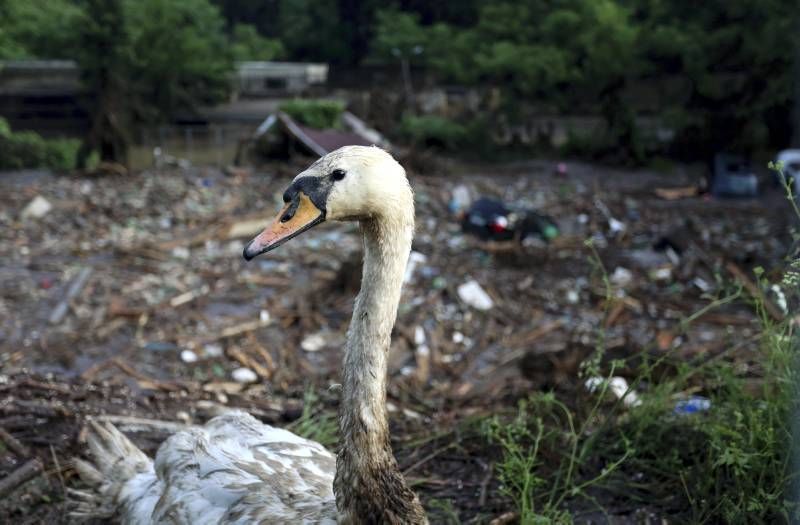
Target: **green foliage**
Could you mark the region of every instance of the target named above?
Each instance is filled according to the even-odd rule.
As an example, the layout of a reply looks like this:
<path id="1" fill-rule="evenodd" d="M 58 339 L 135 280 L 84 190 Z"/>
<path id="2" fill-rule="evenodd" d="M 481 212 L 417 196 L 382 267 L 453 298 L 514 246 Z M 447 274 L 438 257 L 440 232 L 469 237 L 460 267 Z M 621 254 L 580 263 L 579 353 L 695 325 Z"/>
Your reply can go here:
<path id="1" fill-rule="evenodd" d="M 404 12 L 389 7 L 376 13 L 371 56 L 390 65 L 401 55 L 438 72 L 444 79 L 470 85 L 499 86 L 503 97 L 499 108 L 512 123 L 526 120 L 535 107 L 553 108 L 564 113 L 597 113 L 605 119 L 604 143 L 591 149 L 597 154 L 609 154 L 641 164 L 654 146 L 664 150 L 664 144 L 651 144 L 637 128 L 636 114 L 655 112 L 656 122 L 676 132 L 670 153 L 683 157 L 706 156 L 722 149 L 752 150 L 768 144 L 785 145 L 789 125 L 792 57 L 799 44 L 796 8 L 786 0 L 769 0 L 754 6 L 746 0 L 714 0 L 697 7 L 687 3 L 621 0 L 505 0 L 480 4 L 463 24 L 452 24 L 416 6 Z M 646 97 L 637 94 L 643 87 L 656 89 Z"/>
<path id="2" fill-rule="evenodd" d="M 224 22 L 217 8 L 207 0 L 186 0 L 179 2 L 164 0 L 125 0 L 125 29 L 129 36 L 130 50 L 130 63 L 126 65 L 127 79 L 137 106 L 139 117 L 148 120 L 156 120 L 207 104 L 211 104 L 224 100 L 229 90 L 228 76 L 232 69 L 231 57 L 226 53 L 227 41 L 224 31 Z"/>
<path id="3" fill-rule="evenodd" d="M 445 118 L 433 115 L 418 116 L 406 115 L 402 120 L 397 132 L 399 136 L 418 146 L 447 150 L 452 150 L 462 146 L 469 136 L 469 130 L 465 126 Z"/>
<path id="4" fill-rule="evenodd" d="M 72 58 L 76 50 L 76 30 L 82 7 L 76 2 L 68 0 L 0 0 L 0 59 L 45 58 Z"/>
<path id="5" fill-rule="evenodd" d="M 295 99 L 281 103 L 279 109 L 303 125 L 318 129 L 337 128 L 341 127 L 341 116 L 346 106 L 341 101 L 314 99 Z"/>
<path id="6" fill-rule="evenodd" d="M 351 54 L 348 43 L 348 39 L 344 33 L 345 27 L 340 17 L 337 0 L 280 0 L 278 4 L 277 23 L 280 39 L 291 55 L 297 60 L 314 60 L 349 63 Z"/>
<path id="7" fill-rule="evenodd" d="M 375 56 L 383 60 L 390 62 L 400 57 L 408 58 L 424 54 L 429 38 L 426 29 L 419 24 L 419 18 L 416 14 L 404 12 L 394 9 L 385 9 L 377 12 L 375 16 L 375 35 L 372 45 L 372 50 Z"/>
<path id="8" fill-rule="evenodd" d="M 332 412 L 325 409 L 318 395 L 311 386 L 304 392 L 304 403 L 301 417 L 286 427 L 291 431 L 302 437 L 315 441 L 327 448 L 335 447 L 338 441 L 338 437 L 337 433 L 338 427 L 336 415 Z"/>
<path id="9" fill-rule="evenodd" d="M 283 45 L 279 40 L 267 38 L 260 35 L 254 26 L 247 24 L 238 24 L 234 27 L 231 42 L 231 53 L 234 60 L 241 61 L 270 61 L 283 57 L 286 53 Z"/>
<path id="10" fill-rule="evenodd" d="M 9 170 L 31 168 L 48 168 L 56 170 L 65 171 L 74 167 L 79 141 L 70 139 L 44 139 L 39 134 L 30 131 L 12 132 L 5 119 L 0 118 L 0 169 Z"/>

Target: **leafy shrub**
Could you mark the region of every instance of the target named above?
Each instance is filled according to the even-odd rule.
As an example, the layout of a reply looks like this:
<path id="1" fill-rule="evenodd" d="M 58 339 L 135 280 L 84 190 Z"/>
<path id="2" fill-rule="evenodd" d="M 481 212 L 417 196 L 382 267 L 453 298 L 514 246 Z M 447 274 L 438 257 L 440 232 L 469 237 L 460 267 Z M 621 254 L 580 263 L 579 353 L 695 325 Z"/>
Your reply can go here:
<path id="1" fill-rule="evenodd" d="M 282 103 L 279 107 L 279 109 L 301 124 L 314 128 L 320 129 L 333 128 L 339 128 L 341 124 L 340 120 L 345 107 L 343 103 L 338 101 L 314 99 L 296 99 Z"/>
<path id="2" fill-rule="evenodd" d="M 56 170 L 68 170 L 74 167 L 79 141 L 75 139 L 45 139 L 37 133 L 30 131 L 12 132 L 6 120 L 0 117 L 0 169 L 8 170 L 30 168 L 50 168 Z"/>
<path id="3" fill-rule="evenodd" d="M 433 115 L 414 116 L 407 115 L 402 118 L 398 131 L 399 136 L 415 145 L 446 150 L 452 150 L 464 144 L 470 135 L 470 130 L 464 125 L 442 117 Z"/>

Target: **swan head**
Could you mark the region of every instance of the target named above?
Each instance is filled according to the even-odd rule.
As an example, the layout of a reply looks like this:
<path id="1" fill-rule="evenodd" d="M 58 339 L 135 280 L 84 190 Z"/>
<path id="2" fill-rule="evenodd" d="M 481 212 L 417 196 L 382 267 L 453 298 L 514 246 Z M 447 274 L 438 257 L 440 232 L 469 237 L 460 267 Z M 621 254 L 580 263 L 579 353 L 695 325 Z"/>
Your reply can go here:
<path id="1" fill-rule="evenodd" d="M 403 168 L 389 153 L 377 147 L 357 146 L 345 146 L 322 157 L 295 178 L 283 195 L 284 205 L 273 223 L 251 241 L 244 249 L 243 256 L 247 260 L 269 251 L 326 220 L 355 221 L 378 219 L 413 224 L 413 195 Z"/>

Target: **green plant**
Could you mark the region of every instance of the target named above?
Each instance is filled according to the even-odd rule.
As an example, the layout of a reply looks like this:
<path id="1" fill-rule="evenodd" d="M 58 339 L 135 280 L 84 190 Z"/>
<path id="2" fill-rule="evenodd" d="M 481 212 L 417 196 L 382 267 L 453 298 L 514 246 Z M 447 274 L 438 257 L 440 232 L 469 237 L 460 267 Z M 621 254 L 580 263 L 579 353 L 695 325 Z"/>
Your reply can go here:
<path id="1" fill-rule="evenodd" d="M 74 168 L 79 141 L 72 139 L 44 139 L 38 134 L 31 131 L 13 132 L 5 119 L 0 118 L 0 169 L 48 168 L 64 171 Z"/>
<path id="2" fill-rule="evenodd" d="M 463 125 L 443 117 L 432 115 L 417 116 L 407 115 L 403 117 L 397 132 L 399 136 L 415 145 L 431 148 L 447 150 L 452 150 L 462 145 L 469 135 L 469 130 Z"/>
<path id="3" fill-rule="evenodd" d="M 281 103 L 279 109 L 301 124 L 318 129 L 337 128 L 341 127 L 341 116 L 345 108 L 344 103 L 332 100 L 310 99 L 295 99 Z"/>
<path id="4" fill-rule="evenodd" d="M 595 403 L 589 415 L 580 426 L 576 426 L 574 413 L 551 393 L 532 395 L 529 399 L 520 401 L 516 417 L 508 422 L 496 417 L 487 420 L 484 428 L 489 440 L 501 446 L 503 457 L 497 468 L 502 491 L 517 504 L 521 525 L 535 525 L 548 523 L 561 524 L 571 523 L 570 515 L 563 507 L 568 498 L 592 498 L 586 490 L 598 484 L 615 472 L 628 457 L 629 451 L 610 462 L 599 472 L 591 476 L 581 476 L 579 472 L 594 450 L 594 440 L 589 430 L 597 415 L 600 405 L 599 401 Z M 607 381 L 599 388 L 598 401 L 605 394 L 608 387 Z"/>
<path id="5" fill-rule="evenodd" d="M 312 387 L 308 387 L 304 394 L 304 403 L 301 416 L 287 427 L 291 431 L 303 437 L 317 442 L 328 448 L 335 446 L 338 441 L 338 428 L 336 414 L 325 409 L 318 395 Z"/>

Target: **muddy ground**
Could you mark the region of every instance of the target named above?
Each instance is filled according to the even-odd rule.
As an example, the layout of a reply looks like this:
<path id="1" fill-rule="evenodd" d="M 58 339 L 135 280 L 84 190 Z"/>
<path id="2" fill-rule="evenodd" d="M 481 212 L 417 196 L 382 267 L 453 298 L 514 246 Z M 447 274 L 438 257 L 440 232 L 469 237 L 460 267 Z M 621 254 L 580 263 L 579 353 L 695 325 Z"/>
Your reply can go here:
<path id="1" fill-rule="evenodd" d="M 22 446 L 0 446 L 0 480 L 34 457 L 42 462 L 45 472 L 6 496 L 0 506 L 0 521 L 18 523 L 67 523 L 65 489 L 79 485 L 69 459 L 81 453 L 85 417 L 98 415 L 115 422 L 149 453 L 180 424 L 201 423 L 228 407 L 243 407 L 267 423 L 292 426 L 335 414 L 342 341 L 359 282 L 360 241 L 355 226 L 326 224 L 252 263 L 241 259 L 242 245 L 277 209 L 284 188 L 302 161 L 253 170 L 173 169 L 122 176 L 59 176 L 38 172 L 0 173 L 0 427 Z M 513 411 L 517 401 L 535 391 L 552 389 L 577 404 L 585 391 L 578 364 L 590 354 L 602 330 L 609 358 L 671 351 L 678 356 L 715 355 L 736 346 L 732 358 L 748 363 L 757 321 L 747 301 L 736 301 L 699 318 L 683 334 L 680 321 L 702 308 L 729 283 L 745 283 L 755 266 L 775 270 L 790 247 L 788 207 L 775 187 L 758 199 L 723 200 L 701 195 L 668 200 L 654 190 L 697 185 L 700 177 L 689 169 L 626 171 L 576 163 L 563 175 L 555 175 L 552 162 L 538 161 L 494 166 L 443 164 L 438 175 L 411 174 L 417 202 L 416 265 L 405 288 L 391 354 L 389 395 L 394 447 L 401 466 L 436 522 L 486 523 L 514 509 L 493 474 L 499 451 L 481 435 L 480 419 Z M 562 234 L 552 242 L 484 243 L 463 234 L 447 207 L 452 190 L 461 183 L 475 195 L 491 195 L 554 217 Z M 474 279 L 489 294 L 494 306 L 485 312 L 472 307 L 459 295 L 459 285 Z M 617 522 L 641 521 L 642 512 L 660 514 L 610 499 L 605 508 Z M 38 219 L 22 212 L 37 195 L 45 198 L 53 208 Z M 316 399 L 308 419 L 302 412 L 310 391 Z M 576 521 L 597 519 L 597 512 L 576 516 Z M 611 297 L 603 283 L 608 275 Z"/>

